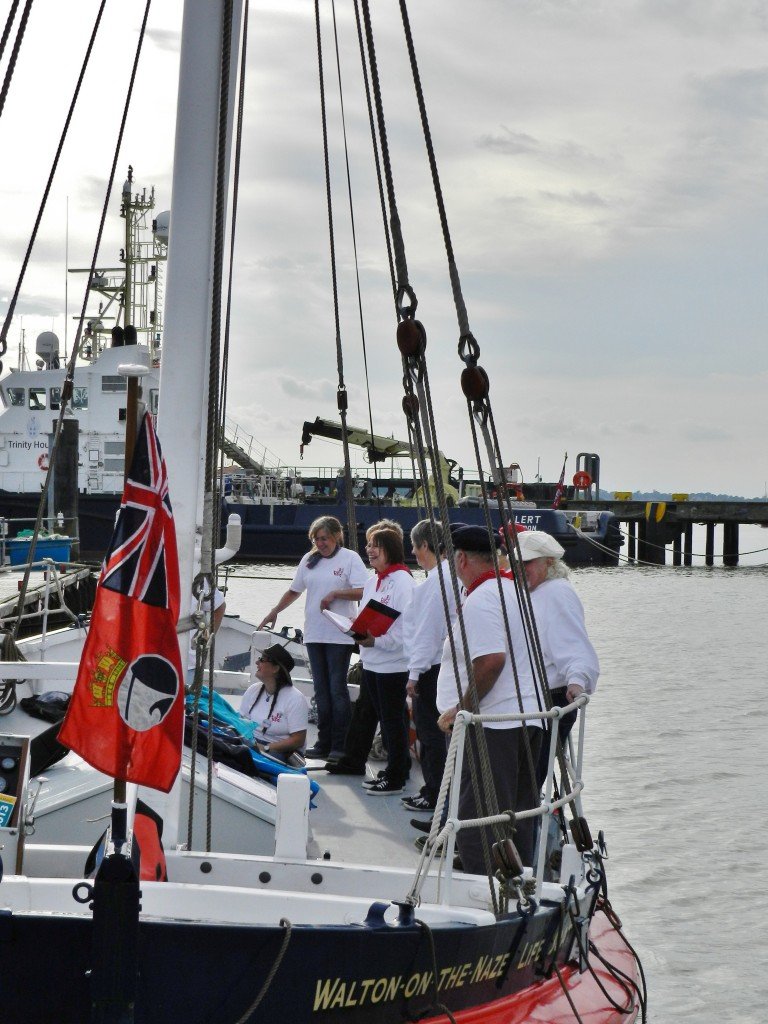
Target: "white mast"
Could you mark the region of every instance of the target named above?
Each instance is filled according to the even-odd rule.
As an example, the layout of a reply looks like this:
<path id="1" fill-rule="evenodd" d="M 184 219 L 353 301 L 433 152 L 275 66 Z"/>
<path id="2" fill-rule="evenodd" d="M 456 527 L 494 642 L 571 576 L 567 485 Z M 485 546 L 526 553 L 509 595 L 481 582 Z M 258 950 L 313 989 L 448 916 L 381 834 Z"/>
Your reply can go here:
<path id="1" fill-rule="evenodd" d="M 212 276 L 216 189 L 221 47 L 223 28 L 223 3 L 210 0 L 185 0 L 183 20 L 173 175 L 170 233 L 168 249 L 165 320 L 158 417 L 158 431 L 168 469 L 170 495 L 175 519 L 180 567 L 182 616 L 192 599 L 191 585 L 199 566 L 195 565 L 195 539 L 202 536 L 202 521 L 209 352 L 212 316 Z M 229 93 L 228 136 L 231 140 L 243 0 L 234 0 Z M 167 842 L 172 846 L 177 842 L 179 785 L 177 781 L 164 813 Z M 182 664 L 186 664 L 190 638 L 188 633 L 180 636 Z M 228 182 L 230 145 L 224 170 Z"/>

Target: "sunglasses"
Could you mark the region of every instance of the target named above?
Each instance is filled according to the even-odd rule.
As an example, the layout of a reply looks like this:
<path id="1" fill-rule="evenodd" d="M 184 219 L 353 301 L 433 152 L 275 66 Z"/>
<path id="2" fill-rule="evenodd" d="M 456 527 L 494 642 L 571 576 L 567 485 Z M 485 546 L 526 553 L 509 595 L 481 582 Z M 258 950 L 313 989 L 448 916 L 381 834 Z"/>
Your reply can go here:
<path id="1" fill-rule="evenodd" d="M 257 661 L 266 663 L 274 665 L 278 663 L 271 657 L 262 655 L 257 659 Z"/>

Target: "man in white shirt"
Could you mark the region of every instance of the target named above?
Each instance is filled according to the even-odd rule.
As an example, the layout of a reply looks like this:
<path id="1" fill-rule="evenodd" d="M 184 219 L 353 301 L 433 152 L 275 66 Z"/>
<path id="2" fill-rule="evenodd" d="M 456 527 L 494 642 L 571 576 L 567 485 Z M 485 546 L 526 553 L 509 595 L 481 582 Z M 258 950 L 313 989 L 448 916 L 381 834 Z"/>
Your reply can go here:
<path id="1" fill-rule="evenodd" d="M 503 571 L 501 584 L 515 662 L 513 668 L 508 649 L 508 640 L 491 547 L 492 542 L 484 528 L 455 524 L 451 527 L 456 571 L 467 592 L 462 614 L 480 714 L 494 715 L 541 711 L 543 704 L 528 657 L 525 633 L 511 574 Z M 542 735 L 540 720 L 524 726 L 520 721 L 486 723 L 483 727 L 490 763 L 491 779 L 478 779 L 482 805 L 475 805 L 469 756 L 465 756 L 460 787 L 459 818 L 484 817 L 491 813 L 485 790 L 494 785 L 498 810 L 520 811 L 537 806 L 539 796 L 534 773 Z M 458 679 L 454 667 L 450 641 L 446 639 L 437 686 L 437 706 L 441 714 L 439 725 L 445 732 L 451 729 L 459 709 L 472 710 L 472 699 L 467 695 L 468 679 L 460 626 L 457 620 L 452 632 L 457 657 Z M 464 871 L 482 874 L 487 872 L 481 829 L 469 829 L 459 832 L 457 842 Z M 531 820 L 516 824 L 514 840 L 523 863 L 530 866 L 533 859 L 534 826 Z M 471 729 L 467 741 L 475 750 L 475 762 L 479 766 L 477 740 Z M 485 829 L 489 846 L 494 842 L 493 829 Z"/>

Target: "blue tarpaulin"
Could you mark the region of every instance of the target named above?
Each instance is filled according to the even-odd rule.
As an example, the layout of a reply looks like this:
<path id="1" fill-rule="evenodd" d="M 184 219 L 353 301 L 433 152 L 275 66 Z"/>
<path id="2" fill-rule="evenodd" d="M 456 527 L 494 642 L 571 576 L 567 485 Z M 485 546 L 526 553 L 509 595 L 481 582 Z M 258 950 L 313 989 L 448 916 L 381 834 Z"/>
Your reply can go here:
<path id="1" fill-rule="evenodd" d="M 224 725 L 234 729 L 247 743 L 252 743 L 257 723 L 240 715 L 221 695 L 213 691 L 213 713 L 214 725 Z M 268 776 L 276 782 L 277 776 L 283 773 L 307 775 L 306 768 L 296 768 L 285 764 L 255 749 L 249 748 L 249 752 L 259 773 Z M 202 686 L 199 704 L 201 723 L 207 723 L 207 717 L 209 696 L 207 687 Z M 314 798 L 320 790 L 319 784 L 310 777 L 310 801 Z M 194 711 L 195 699 L 193 694 L 186 694 L 186 707 L 188 714 Z"/>

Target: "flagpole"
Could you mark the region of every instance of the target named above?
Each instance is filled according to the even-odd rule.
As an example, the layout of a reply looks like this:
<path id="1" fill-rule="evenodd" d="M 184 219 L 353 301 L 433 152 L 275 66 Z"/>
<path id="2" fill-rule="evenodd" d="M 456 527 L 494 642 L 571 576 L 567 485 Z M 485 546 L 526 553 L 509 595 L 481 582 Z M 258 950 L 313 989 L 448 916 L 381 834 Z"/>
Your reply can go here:
<path id="1" fill-rule="evenodd" d="M 124 477 L 124 489 L 127 482 L 136 444 L 140 411 L 139 395 L 141 378 L 148 372 L 148 367 L 141 364 L 119 364 L 117 373 L 127 378 Z M 127 840 L 128 829 L 127 820 L 127 789 L 125 780 L 116 778 L 113 782 L 112 823 L 112 839 L 116 851 L 120 850 Z"/>

